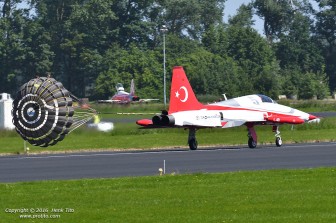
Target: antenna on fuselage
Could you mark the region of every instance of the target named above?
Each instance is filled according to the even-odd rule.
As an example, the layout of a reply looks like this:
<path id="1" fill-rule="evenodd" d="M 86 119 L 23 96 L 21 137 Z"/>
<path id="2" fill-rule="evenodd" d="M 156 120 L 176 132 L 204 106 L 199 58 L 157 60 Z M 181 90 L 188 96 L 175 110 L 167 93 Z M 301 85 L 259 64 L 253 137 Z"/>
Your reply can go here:
<path id="1" fill-rule="evenodd" d="M 226 96 L 226 93 L 222 94 L 223 96 L 225 101 L 227 101 L 228 100 Z"/>

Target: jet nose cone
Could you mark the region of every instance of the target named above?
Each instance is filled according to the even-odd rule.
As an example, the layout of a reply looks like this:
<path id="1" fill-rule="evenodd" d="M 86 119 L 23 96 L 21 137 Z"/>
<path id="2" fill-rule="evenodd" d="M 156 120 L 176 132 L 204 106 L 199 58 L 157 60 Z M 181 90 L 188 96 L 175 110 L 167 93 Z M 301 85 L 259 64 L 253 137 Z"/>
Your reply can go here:
<path id="1" fill-rule="evenodd" d="M 317 117 L 313 115 L 309 115 L 309 120 L 313 120 L 317 119 Z"/>

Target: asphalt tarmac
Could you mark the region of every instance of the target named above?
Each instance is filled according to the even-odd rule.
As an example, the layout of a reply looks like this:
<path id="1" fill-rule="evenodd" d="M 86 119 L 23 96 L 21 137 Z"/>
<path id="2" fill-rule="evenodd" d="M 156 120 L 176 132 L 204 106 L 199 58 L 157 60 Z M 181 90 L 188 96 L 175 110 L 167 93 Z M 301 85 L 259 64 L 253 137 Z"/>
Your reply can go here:
<path id="1" fill-rule="evenodd" d="M 313 112 L 309 114 L 315 115 L 315 116 L 324 118 L 329 117 L 336 117 L 336 112 Z"/>
<path id="2" fill-rule="evenodd" d="M 336 143 L 318 143 L 314 144 L 302 144 L 284 145 L 279 148 L 272 146 L 260 146 L 256 149 L 249 149 L 244 147 L 212 148 L 200 149 L 196 151 L 182 150 L 143 151 L 125 152 L 104 152 L 50 155 L 28 155 L 6 156 L 0 157 L 0 182 L 11 182 L 66 179 L 97 178 L 112 178 L 130 176 L 145 176 L 158 175 L 159 168 L 165 168 L 166 174 L 203 173 L 225 172 L 249 170 L 290 169 L 324 167 L 336 166 Z"/>

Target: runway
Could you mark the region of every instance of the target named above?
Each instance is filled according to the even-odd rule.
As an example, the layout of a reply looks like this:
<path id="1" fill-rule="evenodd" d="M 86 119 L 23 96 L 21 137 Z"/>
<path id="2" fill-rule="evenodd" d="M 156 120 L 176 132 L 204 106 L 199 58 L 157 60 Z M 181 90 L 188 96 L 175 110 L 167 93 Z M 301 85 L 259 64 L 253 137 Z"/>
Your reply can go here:
<path id="1" fill-rule="evenodd" d="M 11 182 L 66 179 L 97 178 L 111 178 L 129 176 L 145 176 L 158 175 L 158 168 L 164 168 L 164 161 L 166 174 L 175 173 L 179 174 L 200 172 L 205 173 L 251 170 L 283 169 L 306 168 L 336 166 L 336 143 L 318 143 L 316 144 L 302 144 L 284 145 L 280 149 L 273 146 L 262 146 L 258 149 L 250 149 L 242 147 L 220 148 L 213 148 L 201 149 L 196 151 L 180 150 L 132 152 L 110 152 L 88 153 L 49 155 L 8 156 L 0 157 L 0 182 Z"/>

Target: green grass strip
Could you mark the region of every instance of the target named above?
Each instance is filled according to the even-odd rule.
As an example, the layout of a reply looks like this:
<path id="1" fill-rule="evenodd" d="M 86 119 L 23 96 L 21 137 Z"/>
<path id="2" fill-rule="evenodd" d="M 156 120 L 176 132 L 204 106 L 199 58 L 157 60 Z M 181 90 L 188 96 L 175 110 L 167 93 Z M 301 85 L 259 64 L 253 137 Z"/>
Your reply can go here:
<path id="1" fill-rule="evenodd" d="M 269 223 L 274 222 L 336 222 L 336 168 L 318 168 L 320 169 L 286 170 L 254 171 L 212 174 L 172 175 L 148 177 L 108 179 L 89 179 L 66 181 L 52 181 L 0 184 L 0 222 L 7 222 L 144 222 L 243 222 Z M 59 219 L 47 219 L 22 220 L 19 213 L 7 213 L 8 209 L 20 209 L 18 208 L 49 210 L 43 214 L 57 214 L 52 212 L 52 208 L 63 209 Z M 66 207 L 74 211 L 70 213 L 65 212 Z"/>

